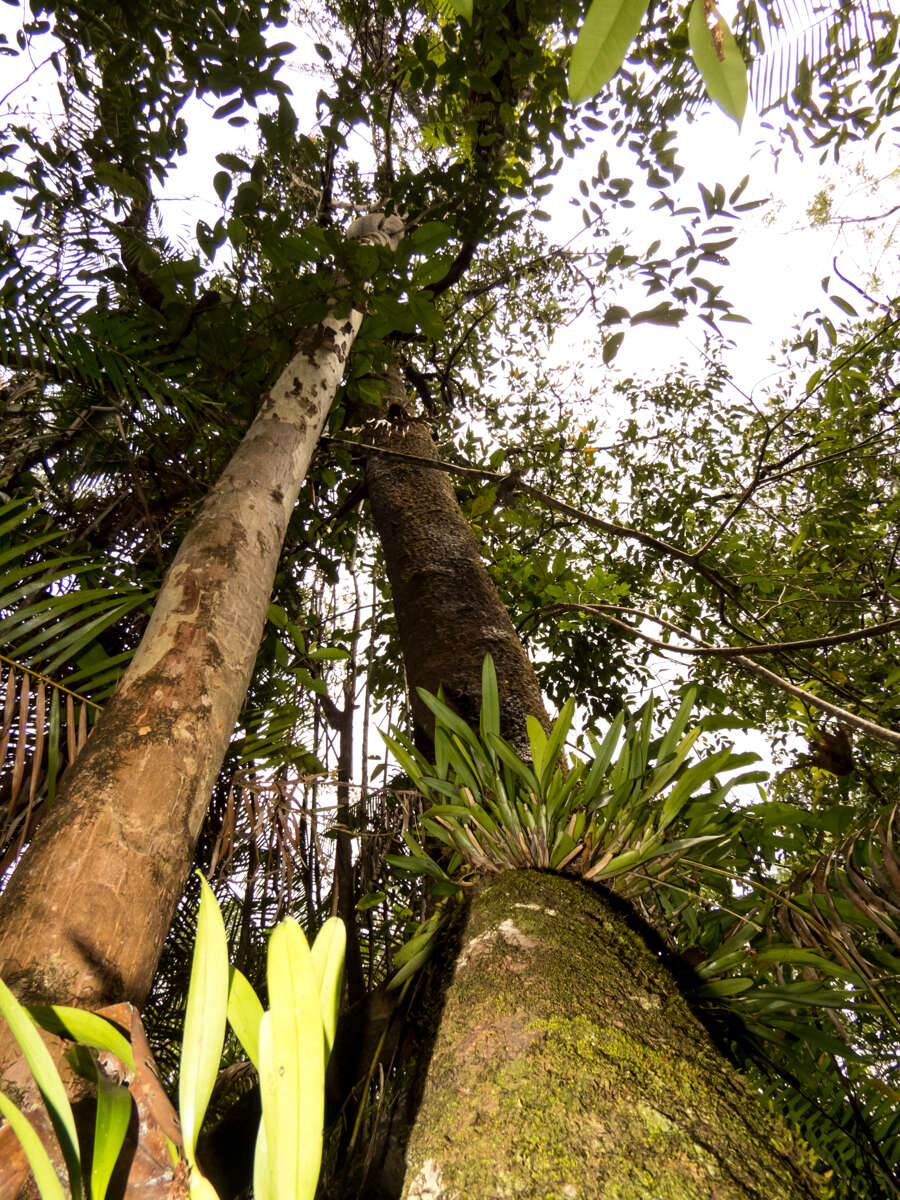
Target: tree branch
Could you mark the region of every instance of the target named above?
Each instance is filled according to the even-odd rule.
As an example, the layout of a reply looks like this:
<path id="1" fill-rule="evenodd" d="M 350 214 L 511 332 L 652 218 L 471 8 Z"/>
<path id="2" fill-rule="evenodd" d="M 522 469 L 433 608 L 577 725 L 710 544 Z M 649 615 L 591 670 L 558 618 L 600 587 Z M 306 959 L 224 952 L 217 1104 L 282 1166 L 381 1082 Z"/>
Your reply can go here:
<path id="1" fill-rule="evenodd" d="M 701 653 L 725 658 L 747 671 L 757 675 L 810 706 L 869 736 L 896 751 L 900 751 L 900 732 L 880 725 L 819 697 L 794 684 L 753 660 L 744 651 L 771 652 L 788 648 L 799 643 L 787 643 L 775 646 L 730 648 L 713 647 L 699 638 L 663 619 L 635 609 L 618 609 L 639 614 L 676 632 L 695 643 L 694 647 L 677 646 L 654 638 L 608 612 L 601 606 L 586 604 L 560 604 L 552 606 L 555 610 L 574 610 L 596 615 L 611 624 L 655 647 L 668 651 L 691 654 Z M 874 627 L 864 631 L 854 631 L 855 637 L 861 638 L 871 633 Z M 884 623 L 892 628 L 900 627 L 900 621 Z M 853 640 L 849 635 L 833 635 L 844 640 Z M 821 638 L 819 643 L 835 644 Z M 812 640 L 798 644 L 811 645 Z"/>
<path id="2" fill-rule="evenodd" d="M 718 589 L 732 596 L 736 595 L 738 586 L 719 571 L 700 562 L 696 554 L 686 551 L 651 534 L 599 518 L 564 502 L 523 481 L 515 472 L 508 474 L 455 464 L 440 460 L 431 460 L 361 442 L 335 438 L 322 437 L 321 442 L 361 452 L 391 458 L 424 468 L 441 470 L 464 477 L 481 479 L 505 486 L 507 491 L 529 495 L 540 503 L 598 531 L 638 543 L 692 567 Z"/>

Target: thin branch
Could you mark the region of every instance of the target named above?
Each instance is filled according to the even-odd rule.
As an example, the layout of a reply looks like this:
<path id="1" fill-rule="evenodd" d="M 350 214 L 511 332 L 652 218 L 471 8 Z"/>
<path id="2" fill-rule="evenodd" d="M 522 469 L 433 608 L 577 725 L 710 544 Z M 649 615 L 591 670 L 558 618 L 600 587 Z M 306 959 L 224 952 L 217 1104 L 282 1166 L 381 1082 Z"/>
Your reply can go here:
<path id="1" fill-rule="evenodd" d="M 754 644 L 739 646 L 714 646 L 699 642 L 696 646 L 685 647 L 651 639 L 659 647 L 697 656 L 735 658 L 745 655 L 754 656 L 804 649 L 823 648 L 883 635 L 900 628 L 900 617 L 879 624 L 838 634 L 824 635 L 820 637 L 783 642 Z M 682 636 L 697 639 L 677 625 L 648 611 L 624 606 L 613 606 L 557 602 L 543 610 L 551 612 L 563 610 L 596 611 L 601 614 L 613 611 L 628 612 L 654 622 Z M 640 634 L 647 641 L 646 635 Z"/>
<path id="2" fill-rule="evenodd" d="M 479 243 L 476 239 L 470 239 L 463 242 L 457 255 L 445 274 L 440 280 L 423 289 L 433 299 L 440 295 L 459 281 L 471 263 Z"/>
<path id="3" fill-rule="evenodd" d="M 727 660 L 764 679 L 808 705 L 828 714 L 845 724 L 900 752 L 900 732 L 880 725 L 819 697 L 771 671 L 742 653 L 726 656 Z M 654 638 L 626 622 L 620 620 L 598 606 L 584 605 L 561 605 L 553 607 L 578 610 L 598 616 L 609 623 L 653 646 L 664 650 L 690 654 L 696 652 L 691 648 L 673 645 Z M 708 652 L 715 652 L 721 648 L 712 647 L 701 639 L 656 617 L 650 617 L 655 621 L 677 630 L 680 634 Z"/>
<path id="4" fill-rule="evenodd" d="M 829 224 L 835 224 L 842 225 L 848 223 L 866 223 L 879 221 L 887 218 L 900 211 L 900 203 L 883 213 L 869 216 L 855 217 L 840 216 L 832 219 L 827 222 Z"/>
<path id="5" fill-rule="evenodd" d="M 530 496 L 550 508 L 601 532 L 636 542 L 693 568 L 716 587 L 729 594 L 735 594 L 736 586 L 717 570 L 699 562 L 696 555 L 645 532 L 604 520 L 566 503 L 527 483 L 515 472 L 507 474 L 430 459 L 361 442 L 323 436 L 321 442 L 364 453 L 390 458 L 424 468 L 440 470 L 465 477 L 481 479 L 501 485 L 507 495 L 515 492 Z"/>
<path id="6" fill-rule="evenodd" d="M 797 474 L 823 465 L 858 452 L 867 446 L 884 439 L 895 426 L 890 426 L 871 435 L 861 441 L 832 452 L 782 470 L 777 470 L 788 458 L 783 459 L 780 463 L 773 463 L 756 485 L 758 490 Z M 735 493 L 730 492 L 708 497 L 711 502 L 734 498 Z M 810 441 L 803 446 L 802 450 L 808 449 L 814 442 Z M 767 473 L 771 470 L 776 473 Z"/>
<path id="7" fill-rule="evenodd" d="M 862 287 L 851 280 L 842 273 L 838 267 L 836 254 L 833 258 L 833 269 L 837 275 L 844 283 L 855 291 L 874 307 L 878 308 L 885 312 L 890 313 L 893 311 L 893 305 L 877 300 L 868 294 Z"/>
<path id="8" fill-rule="evenodd" d="M 760 446 L 756 456 L 756 462 L 751 479 L 730 510 L 708 538 L 695 552 L 696 557 L 700 557 L 708 551 L 743 508 L 761 482 L 764 471 L 763 461 L 771 434 L 771 429 L 767 427 L 764 432 Z"/>

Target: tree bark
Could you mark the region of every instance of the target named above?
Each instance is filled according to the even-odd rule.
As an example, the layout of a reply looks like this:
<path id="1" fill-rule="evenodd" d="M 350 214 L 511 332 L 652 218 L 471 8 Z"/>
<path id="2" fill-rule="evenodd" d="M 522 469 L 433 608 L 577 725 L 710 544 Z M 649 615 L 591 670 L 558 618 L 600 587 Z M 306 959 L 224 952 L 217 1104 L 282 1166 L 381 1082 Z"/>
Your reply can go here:
<path id="1" fill-rule="evenodd" d="M 356 311 L 340 319 L 330 317 L 301 336 L 299 349 L 265 400 L 256 419 L 195 518 L 167 574 L 143 640 L 78 759 L 64 777 L 57 802 L 40 825 L 0 902 L 0 974 L 22 999 L 92 1006 L 145 999 L 176 902 L 183 889 L 212 787 L 248 685 L 264 624 L 274 575 L 287 525 L 362 316 Z"/>
<path id="2" fill-rule="evenodd" d="M 252 673 L 287 524 L 363 316 L 357 309 L 342 317 L 331 315 L 299 335 L 296 352 L 265 399 L 254 422 L 196 516 L 166 576 L 141 645 L 76 763 L 64 776 L 57 802 L 42 822 L 0 901 L 0 974 L 23 1000 L 72 1003 L 85 1007 L 145 999 L 174 908 L 183 889 L 211 791 Z M 347 236 L 395 246 L 403 232 L 400 219 L 371 214 L 353 223 Z M 18 1048 L 0 1035 L 0 1081 Z"/>
<path id="3" fill-rule="evenodd" d="M 481 699 L 481 674 L 485 653 L 492 654 L 498 679 L 502 734 L 526 758 L 530 757 L 525 718 L 531 714 L 550 728 L 537 679 L 506 609 L 482 561 L 478 544 L 458 502 L 447 474 L 372 455 L 366 465 L 369 499 L 384 555 L 400 634 L 417 738 L 427 752 L 431 746 L 434 719 L 415 691 L 419 686 L 435 694 L 441 686 L 446 700 L 467 722 L 477 728 Z M 427 421 L 400 416 L 395 421 L 377 422 L 371 437 L 388 448 L 434 460 L 438 457 Z"/>
<path id="4" fill-rule="evenodd" d="M 690 1011 L 673 977 L 627 915 L 599 892 L 564 877 L 525 870 L 492 877 L 473 898 L 408 1151 L 403 1200 L 449 1200 L 453 1197 L 509 1198 L 580 1197 L 584 1200 L 760 1200 L 807 1200 L 824 1195 L 804 1147 L 769 1113 Z"/>

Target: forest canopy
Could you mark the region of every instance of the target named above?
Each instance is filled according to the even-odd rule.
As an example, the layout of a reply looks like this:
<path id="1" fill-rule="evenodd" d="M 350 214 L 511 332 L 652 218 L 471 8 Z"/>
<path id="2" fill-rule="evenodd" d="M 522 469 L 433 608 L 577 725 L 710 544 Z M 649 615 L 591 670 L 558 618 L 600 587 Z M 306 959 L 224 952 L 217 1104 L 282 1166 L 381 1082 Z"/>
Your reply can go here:
<path id="1" fill-rule="evenodd" d="M 264 995 L 269 930 L 290 915 L 313 937 L 337 913 L 347 929 L 342 1038 L 338 1026 L 320 1195 L 400 1196 L 396 1138 L 425 1070 L 412 1034 L 460 920 L 479 931 L 478 879 L 515 908 L 517 871 L 556 871 L 592 914 L 598 888 L 677 983 L 710 1038 L 711 1074 L 755 1092 L 808 1143 L 784 1194 L 866 1198 L 900 1194 L 898 757 L 900 742 L 897 304 L 888 281 L 853 278 L 824 262 L 829 287 L 778 348 L 765 388 L 745 389 L 728 364 L 747 324 L 730 298 L 728 256 L 760 203 L 752 173 L 736 188 L 706 178 L 694 204 L 683 200 L 684 130 L 714 101 L 731 114 L 747 87 L 778 151 L 840 168 L 852 154 L 874 158 L 897 138 L 897 16 L 873 5 L 738 3 L 727 24 L 712 4 L 485 1 L 432 5 L 180 3 L 109 6 L 85 0 L 20 12 L 0 54 L 16 81 L 0 102 L 0 645 L 4 709 L 0 777 L 0 975 L 24 1003 L 138 1007 L 166 1089 L 174 1098 L 201 873 L 219 900 L 230 962 Z M 230 1192 L 218 1154 L 259 1090 L 259 1064 L 228 1039 L 197 1155 L 224 1198 L 250 1186 L 253 1140 Z M 188 233 L 173 229 L 166 208 L 196 144 L 192 121 L 215 143 L 215 163 Z M 653 333 L 694 322 L 706 339 L 694 364 L 656 370 Z M 641 337 L 647 371 L 618 371 L 618 354 Z M 891 247 L 893 208 L 858 217 Z M 774 1169 L 759 1151 L 758 1173 L 731 1196 L 756 1195 Z M 756 1161 L 745 1145 L 713 1143 L 717 1162 Z M 648 245 L 640 230 L 643 211 L 666 231 Z M 3 1090 L 18 1076 L 0 1041 Z M 569 202 L 573 233 L 547 216 Z M 418 1130 L 436 1117 L 426 1089 Z"/>

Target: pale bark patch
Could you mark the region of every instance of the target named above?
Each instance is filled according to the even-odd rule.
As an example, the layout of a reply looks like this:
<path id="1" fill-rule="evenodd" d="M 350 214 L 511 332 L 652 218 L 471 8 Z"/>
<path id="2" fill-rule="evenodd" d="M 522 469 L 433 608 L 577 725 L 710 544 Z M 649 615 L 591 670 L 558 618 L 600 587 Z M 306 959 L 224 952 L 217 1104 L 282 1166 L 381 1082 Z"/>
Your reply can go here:
<path id="1" fill-rule="evenodd" d="M 427 1159 L 422 1165 L 412 1182 L 408 1194 L 408 1200 L 456 1200 L 456 1193 L 444 1192 L 440 1166 L 434 1159 Z"/>

